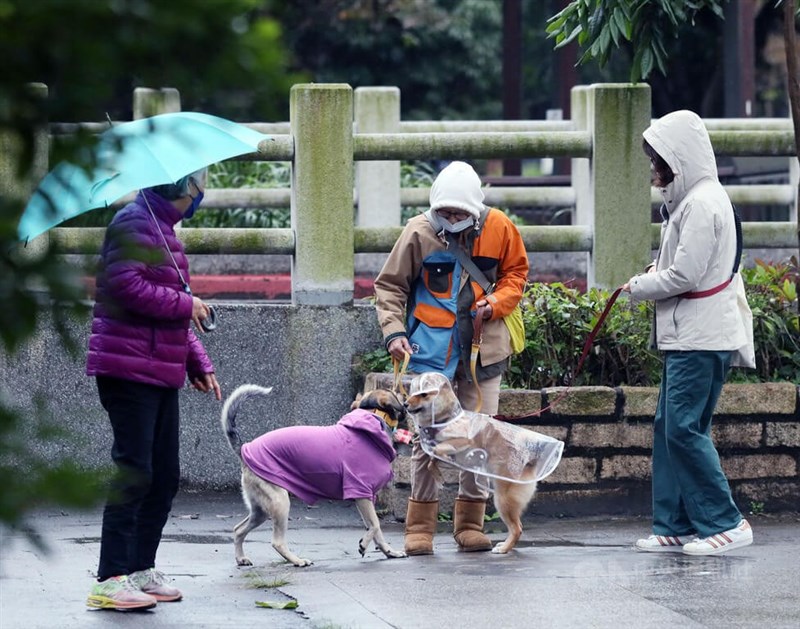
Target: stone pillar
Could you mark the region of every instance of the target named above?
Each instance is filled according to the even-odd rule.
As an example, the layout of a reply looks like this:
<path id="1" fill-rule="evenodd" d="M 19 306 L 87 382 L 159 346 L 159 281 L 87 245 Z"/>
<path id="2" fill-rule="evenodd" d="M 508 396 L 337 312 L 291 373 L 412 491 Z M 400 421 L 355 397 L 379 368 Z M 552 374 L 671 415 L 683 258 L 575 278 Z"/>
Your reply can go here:
<path id="1" fill-rule="evenodd" d="M 174 88 L 163 88 L 159 89 L 143 88 L 135 88 L 133 95 L 133 119 L 139 119 L 165 113 L 169 113 L 181 111 L 181 103 L 179 91 Z"/>
<path id="2" fill-rule="evenodd" d="M 356 163 L 357 209 L 357 223 L 359 227 L 392 227 L 401 225 L 400 183 L 400 161 L 360 161 Z M 356 133 L 399 133 L 400 113 L 400 90 L 395 87 L 361 87 L 354 90 Z"/>
<path id="3" fill-rule="evenodd" d="M 353 156 L 353 90 L 348 84 L 299 84 L 292 87 L 290 97 L 290 125 L 294 143 L 291 190 L 291 222 L 295 235 L 295 251 L 292 261 L 292 302 L 297 305 L 343 305 L 352 303 L 354 283 Z"/>
<path id="4" fill-rule="evenodd" d="M 591 186 L 591 160 L 587 158 L 573 158 L 571 162 L 572 184 L 576 196 L 574 217 L 572 223 L 576 225 L 593 225 L 593 202 Z M 591 103 L 590 94 L 591 86 L 576 86 L 571 91 L 571 120 L 575 131 L 586 131 L 590 129 L 589 120 L 589 107 Z"/>
<path id="5" fill-rule="evenodd" d="M 592 135 L 592 150 L 587 194 L 585 190 L 577 212 L 580 221 L 592 226 L 593 248 L 587 273 L 587 285 L 611 289 L 618 287 L 636 273 L 641 272 L 651 258 L 651 213 L 649 163 L 642 149 L 642 133 L 651 122 L 651 100 L 650 87 L 645 84 L 604 84 L 590 86 L 587 92 L 586 119 Z"/>
<path id="6" fill-rule="evenodd" d="M 174 88 L 162 88 L 158 89 L 139 87 L 134 89 L 133 96 L 133 119 L 137 120 L 165 113 L 172 113 L 181 111 L 181 105 L 180 94 L 178 90 Z M 176 228 L 182 228 L 182 220 L 175 224 Z"/>

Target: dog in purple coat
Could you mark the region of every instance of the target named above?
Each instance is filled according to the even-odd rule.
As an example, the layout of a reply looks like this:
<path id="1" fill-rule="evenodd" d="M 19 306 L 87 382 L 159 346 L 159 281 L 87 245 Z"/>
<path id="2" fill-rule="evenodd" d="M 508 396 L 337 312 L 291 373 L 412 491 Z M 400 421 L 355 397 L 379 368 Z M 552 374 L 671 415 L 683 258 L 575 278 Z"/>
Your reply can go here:
<path id="1" fill-rule="evenodd" d="M 310 505 L 321 499 L 354 500 L 367 531 L 357 546 L 362 558 L 371 542 L 389 558 L 406 557 L 404 552 L 394 550 L 385 540 L 375 508 L 376 495 L 392 478 L 392 462 L 396 456 L 393 435 L 399 423 L 405 420 L 406 412 L 403 400 L 392 391 L 380 389 L 368 392 L 356 399 L 348 413 L 332 426 L 290 426 L 270 431 L 247 443 L 242 443 L 235 420 L 243 402 L 252 396 L 269 394 L 272 389 L 249 384 L 238 387 L 225 402 L 221 416 L 222 428 L 232 448 L 242 463 L 241 489 L 244 501 L 249 511 L 248 516 L 234 527 L 235 558 L 239 566 L 254 565 L 243 551 L 244 540 L 248 533 L 265 522 L 268 516 L 273 520 L 272 546 L 284 559 L 298 567 L 312 565 L 311 561 L 298 556 L 289 549 L 286 540 L 290 507 L 290 493 Z"/>

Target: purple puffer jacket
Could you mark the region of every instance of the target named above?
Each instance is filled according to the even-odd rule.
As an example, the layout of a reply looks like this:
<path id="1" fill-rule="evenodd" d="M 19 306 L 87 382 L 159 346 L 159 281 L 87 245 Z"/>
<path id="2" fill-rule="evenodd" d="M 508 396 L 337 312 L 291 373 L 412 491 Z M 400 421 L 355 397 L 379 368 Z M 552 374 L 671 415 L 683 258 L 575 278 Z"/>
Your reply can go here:
<path id="1" fill-rule="evenodd" d="M 185 281 L 189 283 L 188 260 L 173 227 L 181 218 L 181 214 L 172 203 L 149 191 L 143 191 L 129 204 L 117 213 L 108 228 L 102 250 L 96 285 L 96 294 L 86 371 L 89 376 L 101 375 L 171 388 L 182 388 L 188 375 L 192 379 L 215 370 L 202 344 L 191 329 L 192 296 L 184 291 L 180 278 L 143 196 L 146 195 L 159 226 Z"/>

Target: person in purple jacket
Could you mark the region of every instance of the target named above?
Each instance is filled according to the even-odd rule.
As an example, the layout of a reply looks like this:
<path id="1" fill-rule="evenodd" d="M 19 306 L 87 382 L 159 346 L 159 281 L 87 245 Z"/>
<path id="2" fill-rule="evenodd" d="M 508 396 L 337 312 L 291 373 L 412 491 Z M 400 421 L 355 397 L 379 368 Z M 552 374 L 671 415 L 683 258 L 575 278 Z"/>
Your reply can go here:
<path id="1" fill-rule="evenodd" d="M 153 607 L 158 602 L 181 600 L 182 592 L 166 584 L 163 574 L 155 569 L 155 557 L 179 482 L 179 392 L 188 377 L 191 387 L 222 397 L 212 363 L 190 324 L 202 333 L 201 321 L 209 316 L 209 307 L 189 291 L 188 259 L 173 227 L 181 220 L 190 218 L 202 200 L 206 178 L 205 168 L 171 184 L 141 190 L 134 201 L 119 211 L 109 225 L 100 257 L 86 373 L 96 378 L 100 401 L 109 417 L 113 433 L 112 458 L 117 468 L 103 515 L 100 556 L 97 577 L 86 603 L 89 607 L 112 609 L 140 609 Z"/>

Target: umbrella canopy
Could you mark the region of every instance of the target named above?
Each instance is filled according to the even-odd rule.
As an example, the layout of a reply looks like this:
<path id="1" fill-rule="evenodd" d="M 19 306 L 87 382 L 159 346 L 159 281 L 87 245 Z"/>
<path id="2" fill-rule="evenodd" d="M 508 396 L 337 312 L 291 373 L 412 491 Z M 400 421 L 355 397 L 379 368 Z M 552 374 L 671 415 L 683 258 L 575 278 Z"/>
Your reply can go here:
<path id="1" fill-rule="evenodd" d="M 24 241 L 32 239 L 64 221 L 92 209 L 106 207 L 134 190 L 176 182 L 184 176 L 217 162 L 258 150 L 259 143 L 269 137 L 240 124 L 208 114 L 189 112 L 163 114 L 117 125 L 102 134 L 94 148 L 96 167 L 91 173 L 69 162 L 62 162 L 45 177 L 34 192 L 18 224 L 18 237 Z"/>

